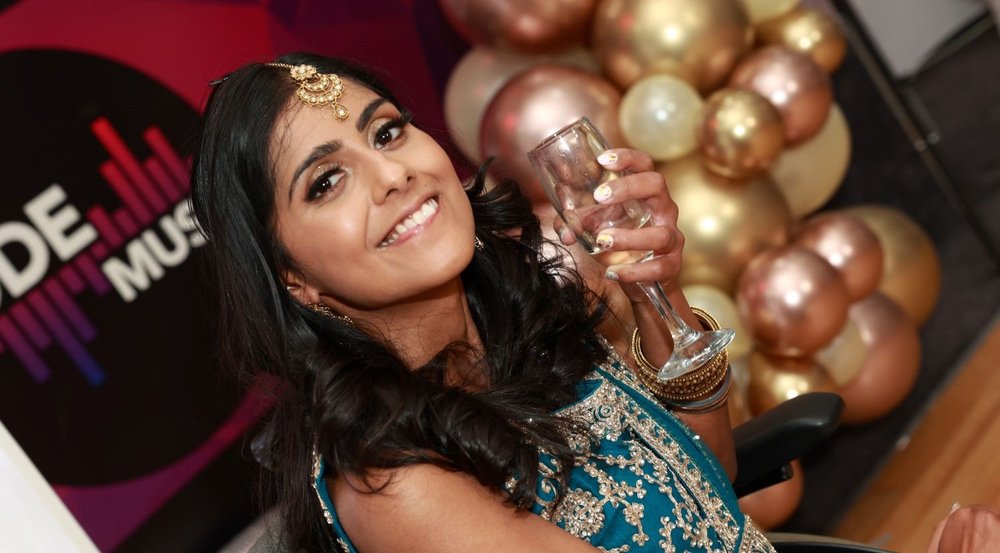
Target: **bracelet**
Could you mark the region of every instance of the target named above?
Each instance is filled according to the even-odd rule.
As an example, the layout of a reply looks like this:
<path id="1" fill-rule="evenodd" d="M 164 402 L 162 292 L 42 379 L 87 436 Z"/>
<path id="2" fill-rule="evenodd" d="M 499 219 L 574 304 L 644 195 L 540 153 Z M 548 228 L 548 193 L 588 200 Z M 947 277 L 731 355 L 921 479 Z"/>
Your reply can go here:
<path id="1" fill-rule="evenodd" d="M 637 329 L 633 333 L 630 350 L 637 365 L 636 377 L 655 395 L 680 410 L 700 412 L 715 408 L 727 399 L 731 388 L 731 372 L 729 366 L 728 351 L 724 350 L 700 367 L 689 373 L 667 381 L 658 380 L 659 368 L 648 361 L 642 353 L 639 333 Z M 718 330 L 721 326 L 711 315 L 699 308 L 691 308 L 706 330 Z"/>

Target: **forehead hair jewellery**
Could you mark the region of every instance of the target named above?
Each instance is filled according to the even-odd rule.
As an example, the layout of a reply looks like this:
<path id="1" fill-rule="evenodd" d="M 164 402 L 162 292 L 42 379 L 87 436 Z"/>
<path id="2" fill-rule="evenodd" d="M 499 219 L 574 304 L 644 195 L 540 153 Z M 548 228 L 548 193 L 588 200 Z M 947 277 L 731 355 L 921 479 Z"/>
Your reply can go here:
<path id="1" fill-rule="evenodd" d="M 308 106 L 321 108 L 330 107 L 338 120 L 344 120 L 348 118 L 349 112 L 347 108 L 339 102 L 344 90 L 343 82 L 339 75 L 319 73 L 315 66 L 305 64 L 293 66 L 289 64 L 273 62 L 264 65 L 288 70 L 292 79 L 298 83 L 296 94 L 300 102 Z"/>

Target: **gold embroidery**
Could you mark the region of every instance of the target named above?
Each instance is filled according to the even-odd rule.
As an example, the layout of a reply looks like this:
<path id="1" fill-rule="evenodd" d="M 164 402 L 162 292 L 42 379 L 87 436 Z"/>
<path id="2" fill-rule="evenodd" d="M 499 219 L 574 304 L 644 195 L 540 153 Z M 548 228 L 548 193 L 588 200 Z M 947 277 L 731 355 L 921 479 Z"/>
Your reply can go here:
<path id="1" fill-rule="evenodd" d="M 694 461 L 667 430 L 640 408 L 631 397 L 611 381 L 594 372 L 600 385 L 587 398 L 558 412 L 560 417 L 582 423 L 594 438 L 618 443 L 626 448 L 628 455 L 604 455 L 591 451 L 591 437 L 568 435 L 567 440 L 580 454 L 575 464 L 597 484 L 597 496 L 586 490 L 571 487 L 557 506 L 541 500 L 543 517 L 560 524 L 571 533 L 585 539 L 599 533 L 607 523 L 604 507 L 613 506 L 627 524 L 635 528 L 631 541 L 642 548 L 650 539 L 643 524 L 660 523 L 656 533 L 663 538 L 657 544 L 663 552 L 674 551 L 673 538 L 680 537 L 698 552 L 735 551 L 742 553 L 774 551 L 768 542 L 747 520 L 744 538 L 740 540 L 740 524 Z M 645 521 L 647 487 L 655 489 L 672 504 L 671 517 L 665 516 L 656 521 Z M 619 366 L 601 367 L 642 394 L 642 388 Z M 541 491 L 552 494 L 552 471 L 543 465 Z M 636 477 L 625 481 L 621 472 L 611 468 L 622 469 Z M 628 551 L 626 544 L 609 551 Z M 699 449 L 703 446 L 694 441 Z"/>

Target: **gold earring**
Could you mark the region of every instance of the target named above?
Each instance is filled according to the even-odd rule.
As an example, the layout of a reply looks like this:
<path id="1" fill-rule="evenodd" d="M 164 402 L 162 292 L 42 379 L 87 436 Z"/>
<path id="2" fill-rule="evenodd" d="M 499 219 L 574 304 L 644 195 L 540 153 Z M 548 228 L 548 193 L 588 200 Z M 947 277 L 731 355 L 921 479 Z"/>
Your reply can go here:
<path id="1" fill-rule="evenodd" d="M 294 66 L 285 63 L 273 62 L 264 65 L 289 69 L 291 78 L 300 84 L 296 92 L 297 96 L 302 103 L 314 107 L 331 107 L 337 120 L 345 120 L 349 115 L 348 109 L 339 102 L 344 90 L 343 80 L 337 74 L 321 74 L 314 66 L 305 64 Z"/>
<path id="2" fill-rule="evenodd" d="M 335 312 L 323 303 L 316 302 L 314 303 L 307 304 L 307 307 L 314 312 L 323 316 L 340 321 L 352 328 L 354 328 L 353 320 L 348 316 L 335 313 Z"/>

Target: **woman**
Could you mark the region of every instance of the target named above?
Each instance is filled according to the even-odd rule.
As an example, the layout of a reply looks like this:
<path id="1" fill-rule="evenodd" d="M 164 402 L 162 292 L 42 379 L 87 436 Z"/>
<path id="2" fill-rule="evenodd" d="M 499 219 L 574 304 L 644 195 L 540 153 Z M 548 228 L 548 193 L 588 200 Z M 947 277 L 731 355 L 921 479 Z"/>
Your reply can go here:
<path id="1" fill-rule="evenodd" d="M 282 383 L 270 451 L 290 551 L 390 551 L 768 551 L 773 550 L 738 509 L 728 478 L 736 469 L 727 412 L 728 362 L 720 355 L 700 382 L 653 390 L 672 399 L 673 416 L 639 380 L 670 354 L 670 339 L 634 281 L 659 279 L 691 325 L 712 321 L 692 314 L 675 284 L 683 240 L 675 226 L 676 208 L 647 155 L 622 148 L 601 156 L 606 167 L 633 173 L 609 184 L 603 203 L 643 199 L 653 212 L 652 224 L 638 230 L 615 230 L 611 250 L 653 250 L 659 257 L 642 265 L 608 266 L 607 277 L 618 282 L 631 302 L 636 332 L 629 355 L 622 356 L 596 332 L 606 312 L 573 271 L 541 256 L 541 232 L 527 200 L 508 182 L 487 191 L 481 175 L 465 190 L 442 147 L 410 123 L 411 116 L 382 84 L 363 70 L 338 60 L 296 53 L 274 63 L 245 65 L 215 86 L 208 103 L 193 172 L 193 197 L 216 279 L 224 360 L 238 370 L 276 372 Z"/>

